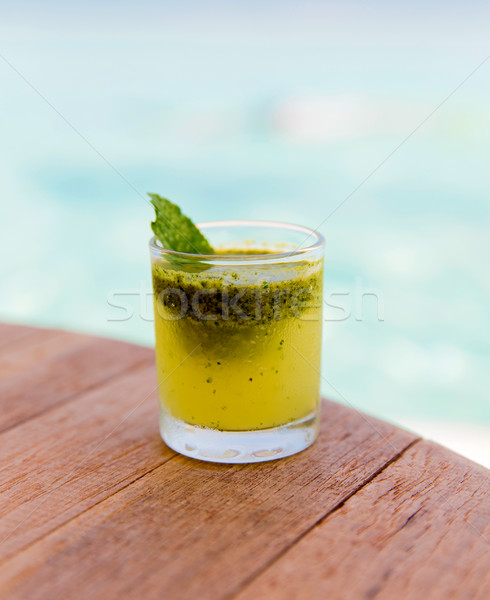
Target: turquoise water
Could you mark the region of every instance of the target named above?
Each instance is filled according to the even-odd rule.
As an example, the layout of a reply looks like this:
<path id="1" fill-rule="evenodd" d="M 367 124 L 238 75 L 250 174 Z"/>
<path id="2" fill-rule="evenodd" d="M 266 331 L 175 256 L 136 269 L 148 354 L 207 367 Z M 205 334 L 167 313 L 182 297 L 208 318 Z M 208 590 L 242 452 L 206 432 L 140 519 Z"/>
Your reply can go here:
<path id="1" fill-rule="evenodd" d="M 356 3 L 265 4 L 229 7 L 223 3 L 192 4 L 147 4 L 143 9 L 106 3 L 50 13 L 30 5 L 28 16 L 15 4 L 1 25 L 2 54 L 56 110 L 0 59 L 1 193 L 2 235 L 0 240 L 2 285 L 0 319 L 87 331 L 152 345 L 153 335 L 147 243 L 152 210 L 140 195 L 153 190 L 172 198 L 197 220 L 253 218 L 287 221 L 320 228 L 327 240 L 326 265 L 327 316 L 324 346 L 324 394 L 375 414 L 399 421 L 418 419 L 490 424 L 489 314 L 490 61 L 484 65 L 326 221 L 327 216 L 363 181 L 488 54 L 482 4 L 470 4 L 462 16 L 449 6 L 441 19 L 436 2 L 401 14 L 382 2 L 366 8 Z"/>

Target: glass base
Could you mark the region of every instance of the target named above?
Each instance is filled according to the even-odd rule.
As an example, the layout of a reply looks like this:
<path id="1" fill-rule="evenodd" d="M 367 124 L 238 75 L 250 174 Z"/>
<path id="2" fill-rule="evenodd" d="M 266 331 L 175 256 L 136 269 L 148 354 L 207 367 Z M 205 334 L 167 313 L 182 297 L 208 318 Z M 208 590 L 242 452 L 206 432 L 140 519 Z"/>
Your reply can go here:
<path id="1" fill-rule="evenodd" d="M 261 430 L 247 431 L 224 431 L 195 426 L 186 423 L 161 410 L 160 415 L 160 431 L 162 439 L 169 447 L 178 452 L 189 457 L 200 460 L 221 463 L 252 463 L 273 460 L 292 455 L 305 449 L 313 443 L 318 435 L 319 425 L 319 412 L 313 413 L 302 419 L 279 427 Z"/>

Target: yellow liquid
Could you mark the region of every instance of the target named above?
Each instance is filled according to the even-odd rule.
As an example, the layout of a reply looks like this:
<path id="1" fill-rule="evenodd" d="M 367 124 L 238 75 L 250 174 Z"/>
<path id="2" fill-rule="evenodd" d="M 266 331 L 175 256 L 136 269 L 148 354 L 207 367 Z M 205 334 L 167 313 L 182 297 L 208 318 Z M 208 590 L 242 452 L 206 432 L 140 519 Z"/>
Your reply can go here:
<path id="1" fill-rule="evenodd" d="M 169 319 L 163 304 L 155 297 L 156 356 L 160 401 L 164 411 L 188 424 L 228 431 L 257 430 L 280 426 L 305 418 L 316 411 L 319 400 L 320 361 L 321 355 L 321 301 L 307 308 L 298 316 L 286 316 L 263 323 L 242 323 L 234 321 L 200 321 L 186 317 L 177 320 Z M 318 284 L 321 292 L 321 268 L 318 272 Z"/>

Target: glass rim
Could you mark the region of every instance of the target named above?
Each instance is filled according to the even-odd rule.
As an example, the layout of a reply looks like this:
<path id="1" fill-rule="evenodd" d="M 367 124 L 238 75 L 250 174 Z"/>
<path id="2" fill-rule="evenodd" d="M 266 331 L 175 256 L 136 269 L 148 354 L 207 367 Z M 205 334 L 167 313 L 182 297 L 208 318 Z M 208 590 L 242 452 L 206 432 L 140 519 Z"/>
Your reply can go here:
<path id="1" fill-rule="evenodd" d="M 249 255 L 225 254 L 206 254 L 188 253 L 166 249 L 161 246 L 155 235 L 150 239 L 149 243 L 152 253 L 158 252 L 159 256 L 169 255 L 176 258 L 179 257 L 185 260 L 216 262 L 222 261 L 226 262 L 230 261 L 251 262 L 257 261 L 264 262 L 273 262 L 282 259 L 293 259 L 298 256 L 313 252 L 324 247 L 325 243 L 325 239 L 323 235 L 316 230 L 300 225 L 276 221 L 252 220 L 222 220 L 218 221 L 209 221 L 196 223 L 197 228 L 219 228 L 245 226 L 250 227 L 283 229 L 305 234 L 305 238 L 299 246 L 289 251 Z M 306 246 L 301 245 L 311 237 L 313 237 L 313 242 Z"/>

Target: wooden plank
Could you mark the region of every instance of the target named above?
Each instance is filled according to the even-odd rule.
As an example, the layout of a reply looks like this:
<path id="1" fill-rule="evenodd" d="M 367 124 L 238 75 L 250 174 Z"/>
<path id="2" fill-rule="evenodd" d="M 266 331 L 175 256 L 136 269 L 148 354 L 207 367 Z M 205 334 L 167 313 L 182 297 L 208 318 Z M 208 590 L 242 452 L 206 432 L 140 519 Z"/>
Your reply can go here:
<path id="1" fill-rule="evenodd" d="M 38 330 L 35 328 L 5 323 L 0 322 L 0 348 L 8 347 L 18 341 L 16 340 L 22 339 L 36 332 Z"/>
<path id="2" fill-rule="evenodd" d="M 283 600 L 360 598 L 385 600 L 426 599 L 439 600 L 455 599 L 482 600 L 490 598 L 490 473 L 485 469 L 433 443 L 423 441 L 415 445 L 302 539 L 235 598 L 241 600 L 277 598 Z"/>
<path id="3" fill-rule="evenodd" d="M 161 441 L 158 430 L 155 371 L 153 366 L 137 367 L 131 372 L 79 397 L 76 402 L 68 402 L 0 435 L 0 453 L 3 467 L 0 471 L 0 559 L 4 559 L 108 496 L 174 455 Z"/>
<path id="4" fill-rule="evenodd" d="M 226 597 L 290 546 L 326 514 L 353 493 L 416 439 L 413 435 L 334 403 L 326 403 L 320 438 L 312 447 L 298 455 L 275 462 L 231 466 L 200 462 L 178 455 L 128 486 L 36 542 L 4 563 L 0 568 L 0 588 L 9 599 L 84 598 L 107 600 L 133 594 L 146 600 L 166 598 L 213 600 Z"/>
<path id="5" fill-rule="evenodd" d="M 20 360 L 22 368 L 6 374 L 0 381 L 0 432 L 37 415 L 61 402 L 74 397 L 81 392 L 101 383 L 135 365 L 144 361 L 153 362 L 153 350 L 130 344 L 75 334 L 67 334 L 64 338 L 66 342 L 65 348 L 57 346 L 57 342 L 52 342 L 51 355 L 47 354 L 40 362 L 36 361 L 36 348 L 23 359 L 15 356 L 11 360 Z"/>
<path id="6" fill-rule="evenodd" d="M 19 373 L 28 371 L 32 366 L 44 361 L 61 359 L 64 354 L 78 347 L 84 346 L 96 339 L 92 337 L 60 331 L 44 329 L 38 329 L 8 345 L 0 347 L 0 381 Z"/>

